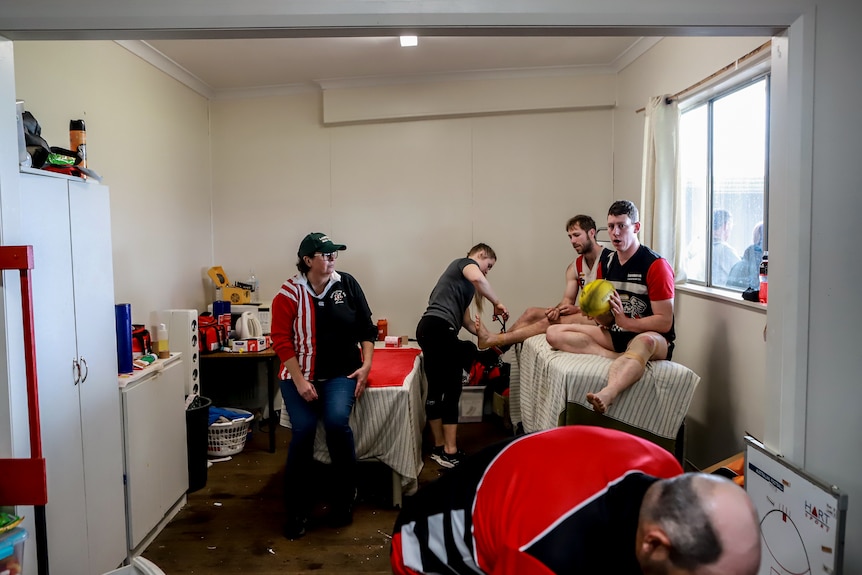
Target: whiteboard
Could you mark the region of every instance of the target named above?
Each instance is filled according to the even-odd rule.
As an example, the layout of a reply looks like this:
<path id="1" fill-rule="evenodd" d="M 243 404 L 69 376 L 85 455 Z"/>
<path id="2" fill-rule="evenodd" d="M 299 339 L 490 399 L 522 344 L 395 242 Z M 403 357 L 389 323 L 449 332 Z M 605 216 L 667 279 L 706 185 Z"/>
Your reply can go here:
<path id="1" fill-rule="evenodd" d="M 759 575 L 786 575 L 841 574 L 842 570 L 847 496 L 837 488 L 816 479 L 769 450 L 754 438 L 746 437 L 745 488 L 755 505 L 759 517 L 762 542 L 762 559 Z"/>

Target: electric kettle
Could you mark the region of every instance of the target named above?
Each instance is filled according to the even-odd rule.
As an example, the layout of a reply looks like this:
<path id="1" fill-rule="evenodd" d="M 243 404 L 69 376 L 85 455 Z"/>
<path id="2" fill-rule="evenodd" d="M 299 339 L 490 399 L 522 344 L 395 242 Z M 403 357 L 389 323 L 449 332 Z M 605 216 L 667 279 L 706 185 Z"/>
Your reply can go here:
<path id="1" fill-rule="evenodd" d="M 253 312 L 249 311 L 246 311 L 238 318 L 235 326 L 238 339 L 246 339 L 254 337 L 259 337 L 263 335 L 262 327 L 260 322 Z"/>

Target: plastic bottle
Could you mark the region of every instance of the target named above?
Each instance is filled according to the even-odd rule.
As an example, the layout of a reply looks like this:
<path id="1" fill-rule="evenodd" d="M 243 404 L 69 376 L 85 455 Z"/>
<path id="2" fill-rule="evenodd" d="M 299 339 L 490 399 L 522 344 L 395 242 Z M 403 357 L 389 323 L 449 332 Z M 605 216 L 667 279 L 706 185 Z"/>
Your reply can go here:
<path id="1" fill-rule="evenodd" d="M 388 335 L 388 323 L 387 319 L 379 319 L 377 323 L 378 331 L 378 341 L 385 341 L 386 336 Z"/>
<path id="2" fill-rule="evenodd" d="M 260 303 L 260 298 L 259 281 L 256 277 L 253 270 L 250 270 L 250 274 L 248 282 L 252 287 L 251 300 L 252 303 Z"/>
<path id="3" fill-rule="evenodd" d="M 759 272 L 759 302 L 765 304 L 768 302 L 768 251 L 764 251 L 760 265 Z"/>
<path id="4" fill-rule="evenodd" d="M 156 351 L 159 359 L 166 359 L 170 357 L 170 349 L 168 337 L 168 331 L 164 323 L 159 323 L 157 330 Z"/>
<path id="5" fill-rule="evenodd" d="M 84 120 L 70 120 L 70 149 L 76 152 L 81 159 L 80 166 L 86 168 L 87 166 L 86 141 L 86 132 Z"/>

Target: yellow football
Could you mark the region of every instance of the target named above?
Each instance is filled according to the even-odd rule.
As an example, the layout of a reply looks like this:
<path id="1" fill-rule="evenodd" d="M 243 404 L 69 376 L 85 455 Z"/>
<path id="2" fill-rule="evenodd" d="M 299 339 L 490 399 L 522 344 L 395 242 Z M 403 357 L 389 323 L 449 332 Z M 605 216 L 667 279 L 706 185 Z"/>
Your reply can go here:
<path id="1" fill-rule="evenodd" d="M 610 311 L 610 304 L 609 300 L 615 288 L 611 282 L 603 279 L 597 279 L 585 285 L 582 290 L 579 303 L 581 311 L 584 315 L 594 318 L 596 318 Z"/>

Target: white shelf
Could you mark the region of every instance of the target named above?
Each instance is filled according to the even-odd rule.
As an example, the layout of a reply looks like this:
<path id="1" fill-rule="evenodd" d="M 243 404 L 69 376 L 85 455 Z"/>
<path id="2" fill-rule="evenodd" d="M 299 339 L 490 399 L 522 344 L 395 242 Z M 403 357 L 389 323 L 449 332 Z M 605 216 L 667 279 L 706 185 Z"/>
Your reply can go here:
<path id="1" fill-rule="evenodd" d="M 147 367 L 141 370 L 136 370 L 130 375 L 118 375 L 118 383 L 120 390 L 128 385 L 137 381 L 151 373 L 162 371 L 164 369 L 169 365 L 173 364 L 182 354 L 178 352 L 171 352 L 170 357 L 166 359 L 158 359 Z"/>

